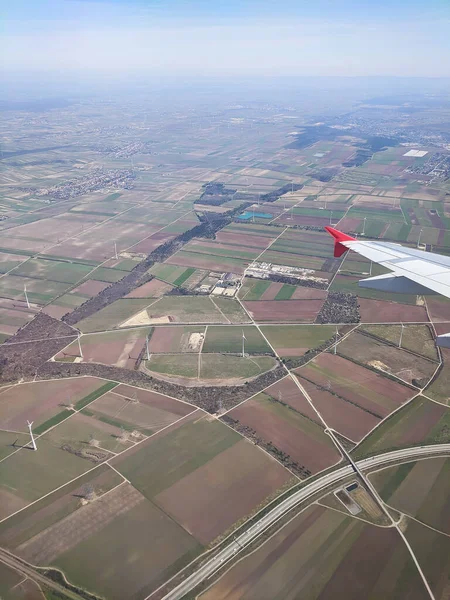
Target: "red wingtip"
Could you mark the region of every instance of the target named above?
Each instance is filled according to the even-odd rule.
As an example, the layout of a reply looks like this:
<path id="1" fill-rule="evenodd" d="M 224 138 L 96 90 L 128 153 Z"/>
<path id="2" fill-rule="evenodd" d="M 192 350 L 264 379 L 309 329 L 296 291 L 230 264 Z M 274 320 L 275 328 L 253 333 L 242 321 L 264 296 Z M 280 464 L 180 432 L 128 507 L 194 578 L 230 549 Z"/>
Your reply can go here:
<path id="1" fill-rule="evenodd" d="M 347 241 L 352 241 L 356 239 L 340 231 L 329 226 L 325 226 L 325 230 L 329 232 L 335 240 L 334 257 L 339 257 L 343 255 L 343 254 L 349 249 L 340 242 Z"/>

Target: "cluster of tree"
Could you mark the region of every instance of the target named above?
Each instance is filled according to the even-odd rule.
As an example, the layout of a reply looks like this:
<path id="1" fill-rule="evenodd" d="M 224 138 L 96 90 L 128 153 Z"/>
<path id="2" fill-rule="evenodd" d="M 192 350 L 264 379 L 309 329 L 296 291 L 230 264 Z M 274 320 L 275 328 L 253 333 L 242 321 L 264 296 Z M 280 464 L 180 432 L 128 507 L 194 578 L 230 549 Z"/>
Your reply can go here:
<path id="1" fill-rule="evenodd" d="M 199 198 L 194 202 L 201 204 L 214 206 L 218 206 L 232 199 L 233 196 L 237 190 L 230 188 L 226 188 L 223 183 L 215 182 L 210 182 L 202 186 L 204 190 Z"/>
<path id="2" fill-rule="evenodd" d="M 315 323 L 356 323 L 360 321 L 358 298 L 353 294 L 341 292 L 330 292 L 317 317 Z"/>
<path id="3" fill-rule="evenodd" d="M 289 183 L 273 191 L 268 193 L 261 196 L 261 201 L 266 202 L 273 202 L 275 201 L 285 194 L 292 191 L 298 191 L 303 188 L 303 184 L 293 183 Z"/>
<path id="4" fill-rule="evenodd" d="M 322 182 L 328 182 L 339 173 L 339 169 L 337 168 L 323 168 L 311 173 L 311 178 L 312 177 Z"/>
<path id="5" fill-rule="evenodd" d="M 43 313 L 39 313 L 35 319 L 22 328 L 6 342 L 0 346 L 0 381 L 9 382 L 33 378 L 41 365 L 50 359 L 72 341 L 76 339 L 73 329 L 53 318 Z"/>

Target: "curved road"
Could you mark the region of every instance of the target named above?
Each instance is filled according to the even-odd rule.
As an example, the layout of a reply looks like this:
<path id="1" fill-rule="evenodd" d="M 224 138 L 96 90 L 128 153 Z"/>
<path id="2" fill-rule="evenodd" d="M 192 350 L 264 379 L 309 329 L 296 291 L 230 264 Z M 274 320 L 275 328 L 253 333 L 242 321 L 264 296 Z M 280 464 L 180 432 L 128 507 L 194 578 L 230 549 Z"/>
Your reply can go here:
<path id="1" fill-rule="evenodd" d="M 305 486 L 275 507 L 247 530 L 236 538 L 220 552 L 166 595 L 162 600 L 179 600 L 203 581 L 209 577 L 244 547 L 250 543 L 264 530 L 270 526 L 296 505 L 325 488 L 344 479 L 356 471 L 352 464 L 341 468 L 320 478 Z M 358 470 L 364 471 L 377 466 L 383 466 L 392 462 L 415 460 L 424 456 L 428 457 L 446 455 L 450 455 L 450 444 L 418 447 L 403 449 L 364 459 L 356 462 Z"/>

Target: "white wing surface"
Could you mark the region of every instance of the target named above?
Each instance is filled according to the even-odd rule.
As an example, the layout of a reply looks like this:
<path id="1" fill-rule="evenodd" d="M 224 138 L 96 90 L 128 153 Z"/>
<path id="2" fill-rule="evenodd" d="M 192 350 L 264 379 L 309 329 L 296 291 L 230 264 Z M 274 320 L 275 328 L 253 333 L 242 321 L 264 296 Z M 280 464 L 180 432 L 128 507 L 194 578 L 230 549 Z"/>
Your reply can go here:
<path id="1" fill-rule="evenodd" d="M 374 241 L 359 240 L 330 227 L 324 228 L 335 238 L 335 248 L 334 255 L 338 257 L 348 250 L 352 250 L 388 269 L 391 273 L 366 279 L 359 282 L 360 286 L 384 291 L 421 294 L 436 293 L 450 298 L 450 257 L 403 246 L 394 243 Z M 438 336 L 438 344 L 450 347 L 450 336 Z"/>

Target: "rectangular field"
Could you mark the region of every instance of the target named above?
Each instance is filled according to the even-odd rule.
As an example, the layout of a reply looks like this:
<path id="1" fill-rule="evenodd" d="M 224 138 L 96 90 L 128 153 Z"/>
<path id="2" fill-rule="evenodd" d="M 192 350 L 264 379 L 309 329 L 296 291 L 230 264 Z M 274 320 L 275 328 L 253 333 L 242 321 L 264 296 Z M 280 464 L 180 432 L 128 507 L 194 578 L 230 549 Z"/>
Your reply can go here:
<path id="1" fill-rule="evenodd" d="M 365 368 L 335 354 L 321 354 L 311 362 L 295 371 L 300 379 L 308 381 L 334 393 L 379 418 L 385 417 L 414 395 L 414 390 Z"/>
<path id="2" fill-rule="evenodd" d="M 323 432 L 323 428 L 301 414 L 278 401 L 260 392 L 258 396 L 247 401 L 230 411 L 227 415 L 241 424 L 255 431 L 257 437 L 285 453 L 308 472 L 314 474 L 339 461 L 340 457 L 336 451 L 329 437 Z"/>
<path id="3" fill-rule="evenodd" d="M 332 338 L 335 333 L 335 327 L 331 325 L 278 325 L 276 326 L 262 326 L 262 331 L 279 355 L 283 357 L 294 357 L 301 356 L 311 349 L 319 346 Z"/>
<path id="4" fill-rule="evenodd" d="M 244 301 L 245 308 L 249 311 L 255 321 L 260 322 L 267 321 L 290 322 L 313 322 L 316 318 L 325 300 L 321 299 L 319 300 L 300 300 Z"/>

